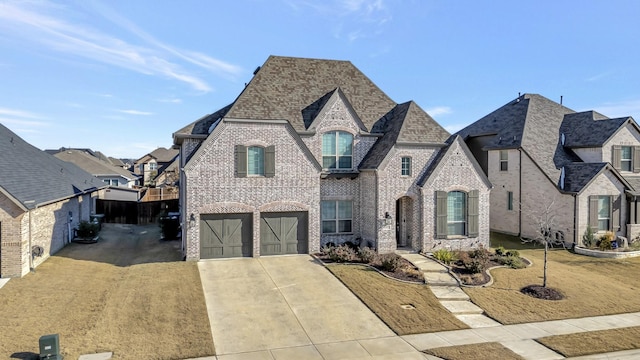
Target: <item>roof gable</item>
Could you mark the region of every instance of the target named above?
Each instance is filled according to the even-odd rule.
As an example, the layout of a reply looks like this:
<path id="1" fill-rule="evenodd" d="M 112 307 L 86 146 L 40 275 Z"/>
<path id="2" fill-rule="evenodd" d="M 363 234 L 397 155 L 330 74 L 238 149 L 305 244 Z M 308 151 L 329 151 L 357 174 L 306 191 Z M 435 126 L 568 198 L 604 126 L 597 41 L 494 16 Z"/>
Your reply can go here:
<path id="1" fill-rule="evenodd" d="M 89 173 L 95 176 L 120 176 L 125 178 L 128 180 L 132 180 L 136 178 L 133 174 L 121 167 L 114 166 L 109 162 L 102 161 L 95 157 L 90 155 L 84 151 L 68 149 L 57 153 L 53 156 L 63 161 L 72 163 Z"/>
<path id="2" fill-rule="evenodd" d="M 573 163 L 564 166 L 564 186 L 560 189 L 563 191 L 573 193 L 580 193 L 600 175 L 606 171 L 610 171 L 624 185 L 626 189 L 633 190 L 633 187 L 608 163 Z"/>
<path id="3" fill-rule="evenodd" d="M 308 124 L 307 129 L 309 131 L 315 131 L 316 128 L 332 107 L 339 101 L 345 106 L 349 115 L 353 120 L 360 131 L 367 132 L 366 128 L 357 114 L 353 109 L 347 98 L 341 90 L 338 88 L 323 97 L 319 102 L 313 103 L 318 105 L 322 104 L 322 107 L 317 110 L 313 116 L 312 122 Z M 310 111 L 307 115 L 312 115 Z M 305 125 L 307 125 L 307 120 L 305 120 Z M 304 110 L 303 115 L 304 117 Z"/>
<path id="4" fill-rule="evenodd" d="M 571 148 L 588 147 L 600 147 L 627 123 L 633 123 L 636 128 L 638 128 L 632 118 L 626 117 L 611 119 L 607 118 L 602 115 L 592 111 L 579 113 L 569 114 L 564 117 L 560 131 L 564 135 L 565 141 L 564 146 Z"/>
<path id="5" fill-rule="evenodd" d="M 367 129 L 371 129 L 374 123 L 395 106 L 394 102 L 369 79 L 348 61 L 326 60 L 270 56 L 236 100 L 227 114 L 228 118 L 263 120 L 287 120 L 298 133 L 306 130 L 303 111 L 336 88 L 340 88 Z"/>

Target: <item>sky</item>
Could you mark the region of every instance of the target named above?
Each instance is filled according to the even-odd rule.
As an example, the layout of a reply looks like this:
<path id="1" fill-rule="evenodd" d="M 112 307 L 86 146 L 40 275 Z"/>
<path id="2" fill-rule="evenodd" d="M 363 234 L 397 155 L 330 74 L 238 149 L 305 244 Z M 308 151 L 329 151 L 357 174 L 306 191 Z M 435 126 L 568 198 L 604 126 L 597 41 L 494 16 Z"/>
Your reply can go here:
<path id="1" fill-rule="evenodd" d="M 562 104 L 576 111 L 596 110 L 610 117 L 631 116 L 640 122 L 640 1 L 552 0 L 525 1 L 363 0 L 102 0 L 55 1 L 51 0 L 0 0 L 0 122 L 39 149 L 90 148 L 118 158 L 139 158 L 159 147 L 172 146 L 172 133 L 203 116 L 233 102 L 269 55 L 349 60 L 397 103 L 413 100 L 449 131 L 455 132 L 517 97 L 519 93 L 537 93 Z"/>

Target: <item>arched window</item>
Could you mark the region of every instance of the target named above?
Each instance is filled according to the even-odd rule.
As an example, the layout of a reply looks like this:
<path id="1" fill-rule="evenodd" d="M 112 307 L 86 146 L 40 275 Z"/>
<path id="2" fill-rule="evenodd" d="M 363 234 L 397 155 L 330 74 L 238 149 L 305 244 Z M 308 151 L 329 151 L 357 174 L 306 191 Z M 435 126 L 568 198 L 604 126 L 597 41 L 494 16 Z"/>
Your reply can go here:
<path id="1" fill-rule="evenodd" d="M 350 133 L 339 131 L 331 131 L 323 134 L 322 143 L 322 163 L 323 169 L 352 169 L 353 137 Z"/>

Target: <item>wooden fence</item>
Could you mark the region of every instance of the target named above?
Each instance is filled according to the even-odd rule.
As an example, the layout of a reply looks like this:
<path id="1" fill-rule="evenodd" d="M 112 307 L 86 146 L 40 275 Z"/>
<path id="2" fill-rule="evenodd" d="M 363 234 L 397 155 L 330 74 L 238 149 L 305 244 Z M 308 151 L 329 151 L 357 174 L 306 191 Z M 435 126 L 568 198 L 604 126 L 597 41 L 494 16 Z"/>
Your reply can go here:
<path id="1" fill-rule="evenodd" d="M 175 212 L 179 211 L 179 200 L 170 200 L 142 202 L 128 201 L 106 200 L 98 199 L 96 203 L 96 213 L 105 215 L 103 221 L 107 223 L 133 224 L 144 225 L 157 223 L 159 215 L 163 212 Z"/>

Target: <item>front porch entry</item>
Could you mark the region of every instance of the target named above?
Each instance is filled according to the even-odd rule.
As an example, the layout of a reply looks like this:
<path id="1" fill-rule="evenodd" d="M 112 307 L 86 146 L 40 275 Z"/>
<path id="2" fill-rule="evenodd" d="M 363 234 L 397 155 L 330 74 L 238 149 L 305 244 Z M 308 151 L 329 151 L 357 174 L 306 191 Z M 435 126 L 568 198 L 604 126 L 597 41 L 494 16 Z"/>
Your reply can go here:
<path id="1" fill-rule="evenodd" d="M 411 239 L 411 234 L 413 214 L 413 199 L 407 196 L 404 196 L 396 200 L 396 212 L 395 216 L 396 230 L 396 242 L 397 248 L 410 247 L 412 246 Z"/>

